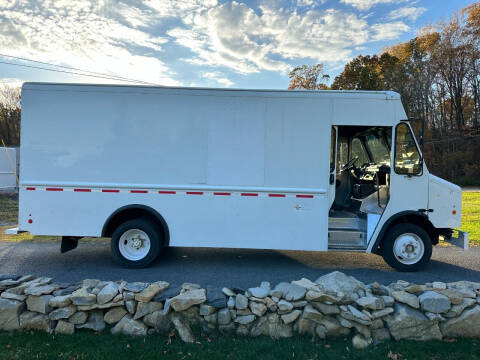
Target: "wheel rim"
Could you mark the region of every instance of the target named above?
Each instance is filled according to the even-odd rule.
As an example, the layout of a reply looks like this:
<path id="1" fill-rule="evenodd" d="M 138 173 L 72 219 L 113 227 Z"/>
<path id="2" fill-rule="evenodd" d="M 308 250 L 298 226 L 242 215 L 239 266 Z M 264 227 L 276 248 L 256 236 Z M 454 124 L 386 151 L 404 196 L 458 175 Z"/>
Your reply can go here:
<path id="1" fill-rule="evenodd" d="M 143 231 L 139 229 L 130 229 L 123 233 L 119 240 L 119 250 L 122 256 L 128 260 L 133 261 L 137 261 L 142 259 L 147 256 L 150 250 L 150 239 L 148 235 Z"/>
<path id="2" fill-rule="evenodd" d="M 421 260 L 423 256 L 425 251 L 425 247 L 423 242 L 421 238 L 416 234 L 412 233 L 406 233 L 397 237 L 394 243 L 393 251 L 396 259 L 403 264 L 410 265 L 414 264 Z"/>

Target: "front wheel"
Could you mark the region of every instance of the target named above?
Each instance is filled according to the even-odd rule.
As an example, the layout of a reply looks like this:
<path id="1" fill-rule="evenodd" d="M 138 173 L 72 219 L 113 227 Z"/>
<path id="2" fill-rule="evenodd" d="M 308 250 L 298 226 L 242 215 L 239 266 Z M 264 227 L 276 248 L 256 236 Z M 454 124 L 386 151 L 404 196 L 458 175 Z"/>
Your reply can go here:
<path id="1" fill-rule="evenodd" d="M 160 253 L 162 243 L 159 229 L 153 224 L 145 219 L 139 218 L 127 221 L 122 224 L 113 232 L 111 242 L 111 249 L 114 259 L 119 265 L 130 268 L 141 268 L 150 265 Z"/>
<path id="2" fill-rule="evenodd" d="M 418 225 L 406 223 L 402 223 L 394 226 L 387 232 L 382 243 L 382 252 L 384 260 L 391 266 L 396 269 L 403 272 L 410 272 L 417 271 L 424 267 L 430 260 L 432 253 L 432 243 L 430 237 L 426 231 Z"/>

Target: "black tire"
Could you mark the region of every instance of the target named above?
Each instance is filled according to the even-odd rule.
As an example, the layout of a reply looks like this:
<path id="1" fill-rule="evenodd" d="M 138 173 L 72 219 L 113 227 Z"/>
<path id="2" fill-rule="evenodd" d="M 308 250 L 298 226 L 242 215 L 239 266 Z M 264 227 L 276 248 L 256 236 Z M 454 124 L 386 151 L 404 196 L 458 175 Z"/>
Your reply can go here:
<path id="1" fill-rule="evenodd" d="M 432 242 L 430 237 L 426 231 L 418 225 L 407 223 L 400 223 L 390 228 L 385 235 L 382 242 L 382 255 L 384 259 L 389 265 L 397 270 L 404 272 L 415 272 L 425 267 L 430 260 L 432 253 Z M 409 233 L 417 235 L 423 243 L 424 249 L 423 255 L 417 262 L 410 264 L 403 263 L 394 255 L 394 245 L 397 238 L 403 234 L 406 234 Z"/>
<path id="2" fill-rule="evenodd" d="M 123 267 L 132 268 L 143 268 L 148 266 L 160 255 L 162 248 L 162 233 L 158 226 L 147 220 L 142 218 L 137 218 L 125 222 L 117 227 L 112 235 L 111 242 L 111 251 L 115 262 Z M 120 250 L 120 239 L 125 232 L 133 229 L 137 229 L 146 233 L 150 241 L 150 248 L 143 258 L 136 260 L 129 259 L 123 256 Z"/>

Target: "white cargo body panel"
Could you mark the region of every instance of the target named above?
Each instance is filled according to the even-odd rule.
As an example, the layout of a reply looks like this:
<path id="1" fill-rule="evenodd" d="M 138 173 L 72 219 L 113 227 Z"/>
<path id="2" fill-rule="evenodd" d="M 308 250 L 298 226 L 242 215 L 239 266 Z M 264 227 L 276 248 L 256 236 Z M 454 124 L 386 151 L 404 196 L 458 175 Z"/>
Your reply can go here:
<path id="1" fill-rule="evenodd" d="M 396 112 L 400 103 L 398 95 L 388 92 L 329 92 L 232 90 L 26 83 L 22 92 L 21 173 L 19 229 L 40 235 L 101 236 L 103 228 L 109 217 L 123 206 L 140 205 L 153 209 L 163 217 L 168 226 L 171 246 L 221 247 L 327 251 L 328 246 L 329 178 L 331 125 L 393 126 L 401 115 Z"/>

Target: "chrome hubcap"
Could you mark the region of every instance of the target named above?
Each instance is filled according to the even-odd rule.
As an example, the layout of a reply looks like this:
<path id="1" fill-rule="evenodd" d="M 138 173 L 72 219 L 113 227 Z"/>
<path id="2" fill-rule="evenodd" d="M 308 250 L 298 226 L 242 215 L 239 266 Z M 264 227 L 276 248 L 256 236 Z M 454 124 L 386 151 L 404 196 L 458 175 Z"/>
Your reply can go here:
<path id="1" fill-rule="evenodd" d="M 407 265 L 411 265 L 417 263 L 424 256 L 425 248 L 422 240 L 417 234 L 411 233 L 406 233 L 401 235 L 395 240 L 393 249 L 395 258 L 400 262 Z"/>
<path id="2" fill-rule="evenodd" d="M 119 250 L 122 256 L 127 259 L 133 261 L 137 261 L 143 259 L 147 255 L 150 250 L 150 239 L 148 235 L 143 231 L 139 229 L 130 229 L 123 233 L 119 240 Z"/>

